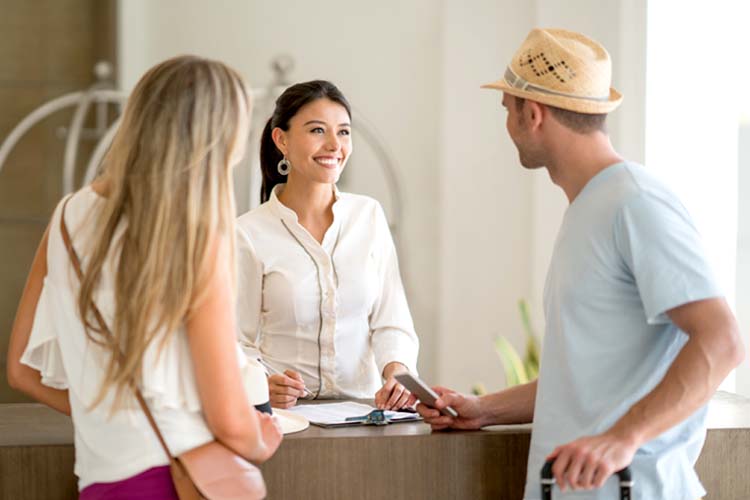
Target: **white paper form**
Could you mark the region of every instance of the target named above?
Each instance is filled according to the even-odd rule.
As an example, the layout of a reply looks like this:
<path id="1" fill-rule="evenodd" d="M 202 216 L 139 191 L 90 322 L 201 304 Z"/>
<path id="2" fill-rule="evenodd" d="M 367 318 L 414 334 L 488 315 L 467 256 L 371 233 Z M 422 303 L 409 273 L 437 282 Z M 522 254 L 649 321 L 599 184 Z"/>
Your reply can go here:
<path id="1" fill-rule="evenodd" d="M 306 404 L 298 405 L 288 410 L 294 413 L 299 414 L 307 418 L 313 424 L 324 426 L 346 425 L 359 424 L 360 422 L 345 421 L 347 417 L 359 417 L 364 416 L 375 410 L 375 408 L 365 404 L 348 401 L 342 402 L 318 404 Z M 392 411 L 388 410 L 383 413 L 390 421 L 412 420 L 420 420 L 418 414 L 407 412 Z"/>

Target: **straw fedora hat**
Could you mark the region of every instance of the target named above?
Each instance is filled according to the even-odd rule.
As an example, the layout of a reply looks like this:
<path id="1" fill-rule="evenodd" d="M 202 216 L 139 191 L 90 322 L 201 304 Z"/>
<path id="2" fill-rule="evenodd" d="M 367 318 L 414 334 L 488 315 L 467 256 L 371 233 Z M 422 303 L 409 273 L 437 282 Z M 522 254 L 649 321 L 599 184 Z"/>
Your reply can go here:
<path id="1" fill-rule="evenodd" d="M 595 41 L 578 33 L 560 29 L 533 29 L 513 58 L 502 79 L 482 86 L 503 91 L 508 94 L 564 109 L 585 114 L 601 114 L 608 113 L 618 107 L 622 100 L 622 95 L 611 87 L 611 61 L 608 53 L 604 47 Z"/>

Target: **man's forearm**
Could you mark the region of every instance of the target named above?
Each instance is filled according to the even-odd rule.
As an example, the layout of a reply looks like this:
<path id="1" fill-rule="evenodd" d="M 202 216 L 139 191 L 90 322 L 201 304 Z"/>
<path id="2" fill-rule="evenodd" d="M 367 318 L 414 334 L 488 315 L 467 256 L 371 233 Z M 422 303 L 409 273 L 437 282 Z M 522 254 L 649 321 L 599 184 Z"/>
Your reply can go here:
<path id="1" fill-rule="evenodd" d="M 677 357 L 663 379 L 654 389 L 631 408 L 612 428 L 610 432 L 638 446 L 654 438 L 686 419 L 707 402 L 727 375 L 743 359 L 742 347 L 733 339 L 739 337 L 736 331 L 714 332 L 693 335 Z"/>
<path id="2" fill-rule="evenodd" d="M 487 416 L 485 425 L 506 424 L 520 424 L 532 422 L 534 414 L 534 409 L 537 387 L 537 381 L 535 380 L 529 383 L 512 387 L 499 392 L 487 395 L 480 398 L 483 413 Z"/>

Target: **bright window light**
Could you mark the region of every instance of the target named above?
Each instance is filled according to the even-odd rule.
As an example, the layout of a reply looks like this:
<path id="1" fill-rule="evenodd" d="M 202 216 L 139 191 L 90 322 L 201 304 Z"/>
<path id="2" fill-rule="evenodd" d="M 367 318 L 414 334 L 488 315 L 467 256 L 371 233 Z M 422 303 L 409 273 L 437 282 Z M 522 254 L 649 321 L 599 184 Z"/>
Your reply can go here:
<path id="1" fill-rule="evenodd" d="M 736 72 L 747 65 L 737 38 L 738 29 L 732 25 L 737 19 L 747 19 L 747 2 L 697 2 L 649 1 L 647 17 L 646 131 L 645 154 L 646 166 L 665 180 L 677 193 L 693 217 L 702 236 L 708 256 L 730 303 L 734 308 L 735 294 L 737 230 L 738 131 L 740 112 L 737 102 L 739 88 Z M 730 375 L 722 386 L 722 390 L 735 391 L 736 376 Z"/>

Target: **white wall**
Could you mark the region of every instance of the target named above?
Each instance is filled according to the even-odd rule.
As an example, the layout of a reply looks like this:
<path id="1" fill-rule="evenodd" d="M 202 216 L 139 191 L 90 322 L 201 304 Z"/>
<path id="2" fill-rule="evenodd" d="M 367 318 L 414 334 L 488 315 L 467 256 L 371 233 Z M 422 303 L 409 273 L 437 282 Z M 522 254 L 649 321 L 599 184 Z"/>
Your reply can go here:
<path id="1" fill-rule="evenodd" d="M 414 320 L 421 339 L 420 371 L 429 379 L 434 379 L 439 283 L 437 272 L 439 222 L 437 218 L 439 170 L 438 165 L 440 78 L 440 38 L 442 3 L 431 0 L 385 0 L 375 4 L 343 0 L 264 2 L 244 2 L 228 0 L 126 0 L 120 2 L 120 83 L 128 90 L 150 66 L 173 55 L 191 53 L 223 60 L 238 69 L 253 86 L 264 87 L 273 81 L 269 63 L 278 54 L 290 54 L 297 63 L 291 77 L 295 82 L 319 78 L 331 80 L 339 86 L 353 105 L 375 125 L 399 163 L 406 204 L 401 230 L 402 268 Z M 358 147 L 355 142 L 351 167 L 364 170 L 376 168 L 358 159 Z"/>
<path id="2" fill-rule="evenodd" d="M 528 172 L 520 167 L 515 149 L 505 131 L 499 92 L 479 89 L 480 84 L 498 79 L 530 28 L 540 26 L 578 29 L 607 45 L 615 63 L 615 84 L 625 95 L 625 104 L 610 119 L 614 143 L 633 159 L 642 160 L 643 50 L 645 31 L 645 0 L 629 2 L 589 0 L 519 2 L 512 0 L 439 1 L 419 0 L 371 2 L 287 0 L 283 3 L 185 0 L 127 0 L 120 2 L 120 77 L 123 88 L 129 88 L 148 67 L 171 55 L 190 52 L 221 59 L 238 68 L 254 86 L 268 85 L 272 77 L 268 64 L 275 55 L 289 53 L 298 61 L 292 79 L 328 78 L 338 84 L 353 103 L 375 124 L 398 161 L 407 204 L 402 229 L 402 268 L 416 325 L 423 344 L 419 368 L 426 379 L 467 391 L 475 382 L 483 382 L 490 391 L 504 386 L 501 364 L 492 348 L 493 337 L 502 333 L 521 349 L 523 341 L 516 300 L 530 298 L 538 331 L 542 330 L 541 291 L 552 246 L 566 203 L 562 192 L 550 182 L 546 172 Z M 352 166 L 358 173 L 373 168 L 356 144 Z"/>
<path id="3" fill-rule="evenodd" d="M 443 21 L 442 115 L 440 196 L 441 262 L 439 269 L 442 280 L 438 361 L 438 382 L 464 390 L 481 381 L 490 391 L 504 386 L 501 363 L 493 350 L 493 337 L 503 335 L 520 342 L 521 336 L 516 304 L 518 299 L 529 295 L 529 271 L 531 187 L 530 179 L 518 165 L 516 151 L 505 131 L 505 113 L 501 105 L 502 94 L 496 91 L 479 89 L 479 85 L 500 79 L 508 61 L 532 24 L 532 9 L 522 2 L 484 0 L 473 2 L 470 10 L 461 1 L 447 1 Z"/>
<path id="4" fill-rule="evenodd" d="M 738 138 L 738 224 L 737 247 L 736 302 L 736 310 L 746 348 L 749 352 L 748 331 L 746 325 L 750 324 L 750 95 L 746 92 L 740 92 L 738 100 L 738 107 L 740 111 L 740 122 Z M 750 364 L 746 360 L 737 370 L 737 392 L 746 396 L 750 396 Z M 739 71 L 738 84 L 740 88 L 750 88 L 750 68 L 746 65 L 740 65 L 735 68 Z M 750 32 L 746 30 L 737 30 L 739 42 L 734 46 L 743 48 L 750 45 Z M 750 15 L 750 5 L 746 2 L 741 4 L 741 13 L 737 19 L 747 19 Z"/>
<path id="5" fill-rule="evenodd" d="M 544 282 L 555 238 L 568 202 L 560 188 L 551 183 L 546 170 L 526 171 L 520 166 L 515 148 L 506 133 L 499 92 L 476 91 L 477 84 L 498 79 L 529 30 L 534 27 L 559 27 L 583 32 L 606 46 L 613 60 L 614 84 L 625 96 L 624 105 L 609 117 L 609 128 L 614 146 L 628 158 L 643 162 L 644 122 L 646 0 L 628 2 L 584 0 L 539 0 L 535 2 L 487 1 L 472 2 L 472 10 L 459 2 L 447 2 L 443 21 L 444 81 L 441 198 L 442 260 L 440 271 L 443 282 L 438 365 L 439 381 L 467 391 L 476 381 L 483 381 L 489 391 L 504 386 L 501 366 L 491 346 L 494 335 L 505 334 L 522 354 L 524 343 L 516 302 L 520 297 L 529 299 L 536 331 L 541 334 L 544 328 L 542 298 Z"/>
<path id="6" fill-rule="evenodd" d="M 740 129 L 738 140 L 739 144 L 738 199 L 737 271 L 736 296 L 736 311 L 746 349 L 748 345 L 748 329 L 741 326 L 750 324 L 750 97 L 746 97 L 744 105 L 745 116 Z M 737 370 L 736 391 L 741 394 L 750 397 L 750 364 L 746 359 Z M 750 70 L 743 81 L 744 85 L 750 85 Z M 745 34 L 746 38 L 750 38 L 750 34 Z"/>

